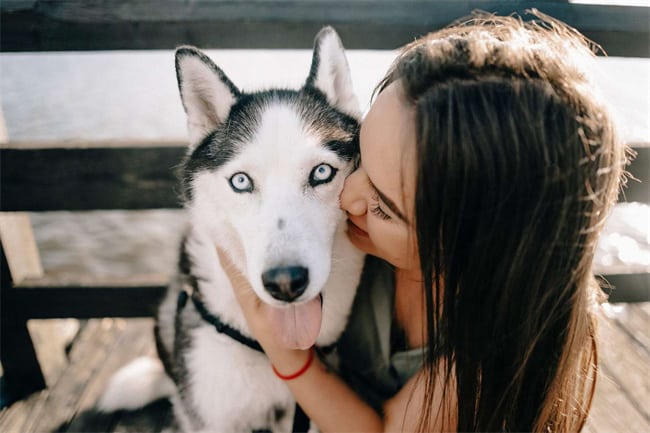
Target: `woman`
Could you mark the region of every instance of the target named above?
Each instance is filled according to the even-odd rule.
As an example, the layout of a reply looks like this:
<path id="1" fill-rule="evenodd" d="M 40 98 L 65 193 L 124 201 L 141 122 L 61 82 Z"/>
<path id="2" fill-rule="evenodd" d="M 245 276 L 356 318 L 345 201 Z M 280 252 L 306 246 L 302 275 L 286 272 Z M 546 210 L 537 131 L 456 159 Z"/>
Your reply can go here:
<path id="1" fill-rule="evenodd" d="M 519 19 L 482 16 L 429 35 L 406 46 L 379 87 L 379 93 L 362 126 L 360 136 L 361 165 L 347 180 L 340 201 L 348 216 L 348 236 L 358 248 L 377 258 L 368 262 L 348 330 L 341 343 L 341 363 L 346 382 L 305 351 L 284 349 L 268 331 L 263 306 L 235 270 L 230 272 L 249 324 L 281 377 L 295 377 L 286 382 L 300 405 L 322 431 L 579 431 L 584 424 L 594 391 L 597 361 L 594 306 L 599 290 L 590 269 L 598 233 L 611 205 L 615 202 L 627 154 L 615 134 L 611 118 L 596 96 L 583 64 L 594 56 L 580 34 L 541 14 L 537 23 L 522 23 Z M 384 299 L 389 307 L 385 316 L 372 314 Z M 379 348 L 365 340 L 383 334 Z M 380 368 L 363 368 L 383 356 Z M 407 367 L 396 362 L 398 354 L 410 360 Z"/>

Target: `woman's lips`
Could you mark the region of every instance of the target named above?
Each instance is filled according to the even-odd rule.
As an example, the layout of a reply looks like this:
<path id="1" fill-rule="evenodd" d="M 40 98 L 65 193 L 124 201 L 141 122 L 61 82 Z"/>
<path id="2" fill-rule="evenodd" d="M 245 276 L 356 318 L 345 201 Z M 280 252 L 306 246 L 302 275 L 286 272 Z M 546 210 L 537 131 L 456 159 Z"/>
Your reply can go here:
<path id="1" fill-rule="evenodd" d="M 347 221 L 348 231 L 355 235 L 355 236 L 360 237 L 367 238 L 369 234 L 360 228 L 349 219 Z"/>

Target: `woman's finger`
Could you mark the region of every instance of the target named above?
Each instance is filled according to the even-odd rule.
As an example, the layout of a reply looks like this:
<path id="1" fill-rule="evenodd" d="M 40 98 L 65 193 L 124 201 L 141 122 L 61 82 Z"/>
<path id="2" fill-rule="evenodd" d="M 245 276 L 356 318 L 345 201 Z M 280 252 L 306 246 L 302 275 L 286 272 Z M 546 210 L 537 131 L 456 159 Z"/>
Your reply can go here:
<path id="1" fill-rule="evenodd" d="M 255 294 L 250 283 L 246 277 L 233 262 L 229 254 L 221 248 L 217 246 L 217 252 L 222 267 L 230 281 L 236 296 L 245 313 L 248 311 L 245 310 L 256 308 L 259 303 L 259 299 Z"/>
<path id="2" fill-rule="evenodd" d="M 217 251 L 221 265 L 223 269 L 226 273 L 231 282 L 231 283 L 236 290 L 241 290 L 252 289 L 249 283 L 246 278 L 243 274 L 232 261 L 229 254 L 219 247 L 217 247 Z"/>

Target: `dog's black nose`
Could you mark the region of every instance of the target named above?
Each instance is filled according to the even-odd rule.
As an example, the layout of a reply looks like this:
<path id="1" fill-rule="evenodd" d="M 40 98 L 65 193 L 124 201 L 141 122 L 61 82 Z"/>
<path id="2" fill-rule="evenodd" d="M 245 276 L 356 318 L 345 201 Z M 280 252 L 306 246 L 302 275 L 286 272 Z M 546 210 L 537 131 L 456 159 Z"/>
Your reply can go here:
<path id="1" fill-rule="evenodd" d="M 288 267 L 280 267 L 267 270 L 262 275 L 262 282 L 269 294 L 274 298 L 282 301 L 289 302 L 293 301 L 299 297 L 305 290 L 309 281 L 308 269 L 300 266 L 290 266 Z"/>

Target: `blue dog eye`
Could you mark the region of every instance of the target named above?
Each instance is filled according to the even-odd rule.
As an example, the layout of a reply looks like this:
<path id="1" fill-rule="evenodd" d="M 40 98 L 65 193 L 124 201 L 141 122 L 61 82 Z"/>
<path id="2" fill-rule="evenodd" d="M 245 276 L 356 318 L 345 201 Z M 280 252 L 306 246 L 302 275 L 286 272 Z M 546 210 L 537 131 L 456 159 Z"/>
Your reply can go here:
<path id="1" fill-rule="evenodd" d="M 314 167 L 311 172 L 309 178 L 309 184 L 313 187 L 322 184 L 330 182 L 336 175 L 337 169 L 325 163 L 323 163 Z"/>
<path id="2" fill-rule="evenodd" d="M 247 174 L 243 172 L 238 172 L 232 176 L 229 180 L 231 187 L 234 191 L 238 193 L 251 192 L 253 191 L 253 182 Z"/>

